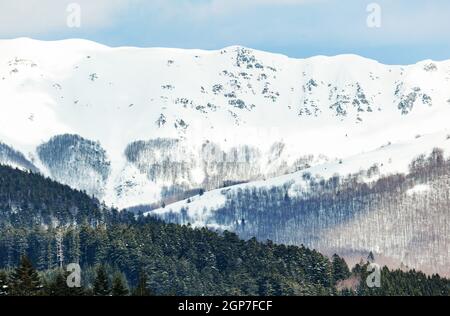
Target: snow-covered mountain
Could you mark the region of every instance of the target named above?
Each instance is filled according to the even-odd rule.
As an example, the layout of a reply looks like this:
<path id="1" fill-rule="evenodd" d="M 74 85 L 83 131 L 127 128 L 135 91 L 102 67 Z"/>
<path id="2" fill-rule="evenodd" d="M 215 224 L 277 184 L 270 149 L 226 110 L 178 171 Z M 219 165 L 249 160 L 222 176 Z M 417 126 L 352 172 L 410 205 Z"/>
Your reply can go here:
<path id="1" fill-rule="evenodd" d="M 316 166 L 320 168 L 354 156 L 371 157 L 370 152 L 388 144 L 407 142 L 419 135 L 434 133 L 446 133 L 450 111 L 450 62 L 425 61 L 409 66 L 391 66 L 353 55 L 297 59 L 235 46 L 216 51 L 124 47 L 112 48 L 83 40 L 45 42 L 23 38 L 0 41 L 0 162 L 39 171 L 61 182 L 95 195 L 110 204 L 122 207 L 173 200 L 188 190 L 202 189 L 210 190 L 234 183 L 268 179 Z M 391 158 L 392 166 L 406 166 L 417 152 L 407 153 L 398 150 Z M 428 151 L 437 144 L 430 142 L 419 148 Z M 357 171 L 358 165 L 352 164 L 347 171 Z"/>

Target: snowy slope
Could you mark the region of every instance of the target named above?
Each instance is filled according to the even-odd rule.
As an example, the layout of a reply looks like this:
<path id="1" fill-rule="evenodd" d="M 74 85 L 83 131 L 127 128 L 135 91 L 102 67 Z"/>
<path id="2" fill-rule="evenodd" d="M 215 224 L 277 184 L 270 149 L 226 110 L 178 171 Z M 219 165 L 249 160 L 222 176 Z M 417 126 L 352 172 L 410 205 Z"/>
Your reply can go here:
<path id="1" fill-rule="evenodd" d="M 388 144 L 375 150 L 326 163 L 317 165 L 301 171 L 265 180 L 241 184 L 225 188 L 213 190 L 166 206 L 145 214 L 163 215 L 173 212 L 178 213 L 185 208 L 190 218 L 190 223 L 194 226 L 201 227 L 209 225 L 213 228 L 230 229 L 230 227 L 219 227 L 214 222 L 214 211 L 224 206 L 227 201 L 227 196 L 240 190 L 258 188 L 269 189 L 273 187 L 287 187 L 289 197 L 298 197 L 309 189 L 309 177 L 305 179 L 305 174 L 313 177 L 327 179 L 331 178 L 335 175 L 346 176 L 361 173 L 363 181 L 372 182 L 383 176 L 399 173 L 407 174 L 412 160 L 423 154 L 427 156 L 436 148 L 443 149 L 448 155 L 450 151 L 450 129 L 442 132 L 417 136 L 411 140 L 394 144 Z M 411 195 L 425 191 L 427 185 L 420 185 L 407 192 Z M 367 172 L 372 166 L 377 166 L 377 172 L 367 177 Z"/>
<path id="2" fill-rule="evenodd" d="M 336 159 L 364 161 L 383 144 L 408 142 L 417 135 L 442 132 L 447 126 L 450 109 L 450 62 L 425 61 L 409 66 L 391 66 L 353 55 L 297 59 L 235 46 L 216 51 L 187 50 L 158 48 L 112 48 L 83 40 L 44 42 L 22 38 L 0 42 L 0 141 L 19 151 L 43 173 L 79 189 L 84 189 L 109 203 L 121 207 L 157 202 L 162 199 L 161 192 L 171 193 L 203 187 L 208 190 L 222 186 L 224 181 L 250 181 L 283 175 L 311 166 L 324 169 L 326 160 L 334 166 Z M 391 153 L 401 160 L 414 158 L 400 149 Z M 423 146 L 417 149 L 430 150 L 433 144 L 429 138 L 422 138 Z M 59 135 L 64 141 L 55 142 L 54 137 Z M 360 168 L 353 161 L 350 169 Z M 38 148 L 46 148 L 45 155 Z"/>

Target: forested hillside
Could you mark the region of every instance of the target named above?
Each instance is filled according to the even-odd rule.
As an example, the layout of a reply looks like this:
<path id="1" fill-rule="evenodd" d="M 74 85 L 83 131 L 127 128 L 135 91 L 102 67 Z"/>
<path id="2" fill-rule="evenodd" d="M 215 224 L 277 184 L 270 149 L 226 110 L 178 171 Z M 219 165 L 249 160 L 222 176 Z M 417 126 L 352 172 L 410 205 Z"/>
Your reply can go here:
<path id="1" fill-rule="evenodd" d="M 359 253 L 367 254 L 371 251 L 383 256 L 398 267 L 402 264 L 429 272 L 449 275 L 450 247 L 450 160 L 445 157 L 443 150 L 436 148 L 428 155 L 420 155 L 410 163 L 408 173 L 396 173 L 385 175 L 379 173 L 379 165 L 375 164 L 370 168 L 354 174 L 342 175 L 336 174 L 328 179 L 307 171 L 294 177 L 302 179 L 295 183 L 294 178 L 276 182 L 269 180 L 255 184 L 250 183 L 196 196 L 173 205 L 169 205 L 149 213 L 157 215 L 164 220 L 179 224 L 206 225 L 236 232 L 240 237 L 246 239 L 254 237 L 260 240 L 270 239 L 277 243 L 303 245 L 329 255 L 336 252 L 343 256 Z"/>
<path id="2" fill-rule="evenodd" d="M 5 166 L 0 165 L 0 223 L 1 227 L 5 227 L 12 226 L 17 228 L 21 228 L 25 227 L 29 228 L 35 225 L 56 226 L 79 222 L 80 223 L 85 220 L 89 222 L 94 222 L 102 219 L 107 209 L 100 211 L 101 206 L 99 201 L 91 197 L 80 191 L 74 190 L 67 186 L 43 177 L 37 173 L 25 172 Z"/>
<path id="3" fill-rule="evenodd" d="M 37 175 L 0 166 L 0 218 L 0 295 L 125 295 L 130 293 L 134 295 L 360 295 L 384 294 L 449 295 L 449 281 L 438 276 L 428 277 L 420 273 L 383 270 L 383 280 L 387 280 L 386 287 L 371 290 L 365 286 L 366 270 L 363 262 L 350 271 L 344 260 L 336 256 L 330 259 L 315 251 L 304 247 L 277 245 L 270 241 L 262 243 L 253 238 L 246 241 L 229 232 L 217 233 L 204 228 L 200 229 L 165 223 L 151 217 L 136 217 L 130 213 L 104 208 L 95 200 L 84 194 Z M 64 281 L 66 276 L 60 269 L 70 263 L 79 263 L 82 269 L 82 288 L 69 290 Z"/>

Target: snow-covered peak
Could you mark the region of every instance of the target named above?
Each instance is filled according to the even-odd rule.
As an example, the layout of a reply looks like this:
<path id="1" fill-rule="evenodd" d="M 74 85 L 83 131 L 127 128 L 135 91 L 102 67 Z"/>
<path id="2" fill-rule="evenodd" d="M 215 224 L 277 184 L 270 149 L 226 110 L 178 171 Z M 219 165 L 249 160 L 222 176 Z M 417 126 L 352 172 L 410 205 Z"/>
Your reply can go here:
<path id="1" fill-rule="evenodd" d="M 323 56 L 301 59 L 235 46 L 213 51 L 164 48 L 109 47 L 89 41 L 76 39 L 50 42 L 21 38 L 13 40 L 0 40 L 0 141 L 20 151 L 43 172 L 71 185 L 94 192 L 103 192 L 102 198 L 119 206 L 158 202 L 163 192 L 171 196 L 191 189 L 220 187 L 225 182 L 251 181 L 288 173 L 329 160 L 348 157 L 373 150 L 385 144 L 405 141 L 421 134 L 438 132 L 446 128 L 450 110 L 450 62 L 425 61 L 409 66 L 385 65 L 356 55 Z M 78 153 L 63 158 L 68 168 L 77 169 L 77 161 L 83 161 L 87 169 L 81 174 L 90 174 L 92 179 L 65 179 L 63 174 L 74 174 L 52 170 L 57 164 L 42 158 L 35 149 L 58 135 L 71 135 L 76 141 Z M 64 148 L 56 147 L 48 150 L 67 153 L 74 142 L 67 141 Z M 90 159 L 80 156 L 84 151 L 97 156 Z M 96 182 L 105 188 L 92 190 Z M 96 150 L 81 151 L 84 147 Z"/>

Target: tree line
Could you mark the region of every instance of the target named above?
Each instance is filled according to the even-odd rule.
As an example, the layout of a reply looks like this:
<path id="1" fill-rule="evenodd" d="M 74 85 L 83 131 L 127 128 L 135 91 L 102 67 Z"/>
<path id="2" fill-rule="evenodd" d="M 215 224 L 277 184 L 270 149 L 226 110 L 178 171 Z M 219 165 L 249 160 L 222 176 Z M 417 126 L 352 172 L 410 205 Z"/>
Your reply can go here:
<path id="1" fill-rule="evenodd" d="M 383 270 L 390 285 L 377 291 L 364 288 L 365 271 L 362 265 L 350 270 L 345 261 L 337 255 L 329 258 L 316 251 L 303 246 L 277 244 L 269 240 L 262 242 L 253 237 L 245 241 L 232 232 L 215 232 L 207 229 L 167 223 L 152 217 L 136 216 L 129 212 L 107 208 L 98 201 L 79 191 L 74 190 L 38 175 L 0 166 L 0 295 L 95 295 L 99 296 L 140 295 L 348 295 L 394 294 L 423 295 L 449 295 L 449 281 L 439 276 L 423 277 L 421 273 Z M 81 288 L 69 288 L 66 283 L 68 275 L 64 268 L 68 263 L 78 263 L 81 268 Z M 344 282 L 353 278 L 357 280 L 358 286 L 347 286 Z"/>

